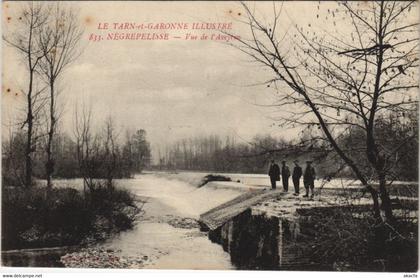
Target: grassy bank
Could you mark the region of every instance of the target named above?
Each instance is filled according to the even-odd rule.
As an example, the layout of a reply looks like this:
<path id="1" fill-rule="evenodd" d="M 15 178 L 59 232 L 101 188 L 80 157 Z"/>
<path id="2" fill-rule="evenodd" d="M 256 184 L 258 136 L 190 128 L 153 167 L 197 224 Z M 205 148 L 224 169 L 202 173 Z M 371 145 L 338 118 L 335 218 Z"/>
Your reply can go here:
<path id="1" fill-rule="evenodd" d="M 140 211 L 132 194 L 126 190 L 113 187 L 109 187 L 98 184 L 95 188 L 85 193 L 71 188 L 54 188 L 48 192 L 45 187 L 36 186 L 29 188 L 2 186 L 2 250 L 33 248 L 63 246 L 82 244 L 104 239 L 117 232 L 131 228 L 136 216 Z"/>

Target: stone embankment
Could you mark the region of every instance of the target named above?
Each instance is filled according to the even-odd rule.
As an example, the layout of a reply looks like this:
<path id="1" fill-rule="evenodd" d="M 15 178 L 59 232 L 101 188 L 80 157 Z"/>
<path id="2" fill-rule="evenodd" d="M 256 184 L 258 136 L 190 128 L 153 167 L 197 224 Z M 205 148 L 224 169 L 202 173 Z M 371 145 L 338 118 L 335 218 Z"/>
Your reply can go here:
<path id="1" fill-rule="evenodd" d="M 201 215 L 199 220 L 202 230 L 208 231 L 211 240 L 222 245 L 224 250 L 230 254 L 232 263 L 239 269 L 300 270 L 333 270 L 333 266 L 314 264 L 309 256 L 301 252 L 302 248 L 296 248 L 300 243 L 298 239 L 306 220 L 311 214 L 311 210 L 322 209 L 328 210 L 338 206 L 344 207 L 335 199 L 327 197 L 310 200 L 301 196 L 295 196 L 290 193 L 284 193 L 280 191 L 260 190 L 246 193 Z M 368 200 L 363 200 L 356 205 L 362 209 L 367 209 Z"/>

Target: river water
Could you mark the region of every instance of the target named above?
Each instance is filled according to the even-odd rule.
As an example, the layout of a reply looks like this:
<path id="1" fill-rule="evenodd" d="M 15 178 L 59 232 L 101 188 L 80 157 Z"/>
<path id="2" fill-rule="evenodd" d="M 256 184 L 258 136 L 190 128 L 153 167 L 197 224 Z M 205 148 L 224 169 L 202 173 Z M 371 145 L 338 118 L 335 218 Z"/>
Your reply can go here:
<path id="1" fill-rule="evenodd" d="M 229 254 L 223 251 L 221 246 L 210 241 L 207 234 L 200 231 L 197 222 L 199 215 L 250 190 L 269 188 L 267 175 L 235 174 L 229 174 L 234 183 L 210 183 L 205 186 L 198 187 L 202 179 L 207 173 L 186 172 L 177 174 L 161 172 L 152 172 L 138 175 L 131 179 L 116 180 L 117 186 L 127 188 L 140 200 L 144 202 L 143 213 L 136 222 L 134 227 L 92 247 L 105 250 L 114 250 L 121 256 L 128 258 L 140 258 L 142 262 L 139 268 L 175 269 L 233 269 Z M 62 266 L 59 258 L 70 250 L 61 248 L 57 250 L 44 250 L 33 252 L 15 252 L 7 256 L 8 260 L 6 265 L 25 266 Z M 72 179 L 70 180 L 54 180 L 55 186 L 82 189 L 82 179 Z M 335 181 L 329 186 L 338 188 L 342 185 Z"/>
<path id="2" fill-rule="evenodd" d="M 158 173 L 149 173 L 136 176 L 132 179 L 116 180 L 116 186 L 129 189 L 143 204 L 143 212 L 132 229 L 120 233 L 105 241 L 89 248 L 92 249 L 115 250 L 118 255 L 125 258 L 139 258 L 143 262 L 140 268 L 170 269 L 217 269 L 222 270 L 234 268 L 230 261 L 230 255 L 224 251 L 220 245 L 210 242 L 207 233 L 199 231 L 198 220 L 200 214 L 241 194 L 243 190 L 207 186 L 198 188 L 195 182 L 182 180 Z M 54 251 L 43 249 L 36 251 L 18 251 L 3 257 L 3 263 L 10 266 L 53 267 L 63 266 L 60 262 L 60 257 L 69 252 L 64 248 L 59 248 Z M 72 187 L 78 189 L 82 189 L 82 179 L 54 180 L 55 187 Z"/>
<path id="3" fill-rule="evenodd" d="M 144 213 L 133 229 L 122 233 L 100 245 L 102 248 L 120 250 L 122 256 L 148 257 L 150 261 L 144 268 L 214 269 L 232 269 L 229 254 L 223 251 L 221 246 L 210 241 L 205 233 L 200 231 L 196 221 L 201 213 L 239 195 L 239 191 L 222 190 L 224 194 L 218 190 L 199 188 L 185 182 L 169 179 L 152 174 L 135 176 L 135 179 L 118 181 L 120 185 L 128 189 L 146 202 L 143 207 Z"/>

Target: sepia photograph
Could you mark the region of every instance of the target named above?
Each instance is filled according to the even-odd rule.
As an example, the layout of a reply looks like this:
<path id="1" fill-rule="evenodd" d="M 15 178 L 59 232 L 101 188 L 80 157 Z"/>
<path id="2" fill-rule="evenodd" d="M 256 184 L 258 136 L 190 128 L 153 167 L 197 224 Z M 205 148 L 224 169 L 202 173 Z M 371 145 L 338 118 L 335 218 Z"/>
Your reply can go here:
<path id="1" fill-rule="evenodd" d="M 1 86 L 1 272 L 15 278 L 18 269 L 138 270 L 170 270 L 277 271 L 273 274 L 332 272 L 400 273 L 400 277 L 417 277 L 418 265 L 418 197 L 419 1 L 2 1 Z"/>

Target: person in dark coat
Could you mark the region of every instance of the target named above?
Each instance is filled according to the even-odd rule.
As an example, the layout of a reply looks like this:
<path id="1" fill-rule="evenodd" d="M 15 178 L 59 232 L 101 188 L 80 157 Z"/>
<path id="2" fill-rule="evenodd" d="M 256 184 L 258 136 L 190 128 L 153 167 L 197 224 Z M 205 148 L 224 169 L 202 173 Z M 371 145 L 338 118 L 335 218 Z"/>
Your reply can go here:
<path id="1" fill-rule="evenodd" d="M 316 176 L 315 170 L 311 164 L 312 163 L 311 161 L 307 161 L 306 170 L 305 168 L 304 177 L 304 184 L 306 191 L 306 195 L 304 195 L 304 197 L 308 197 L 309 195 L 309 190 L 311 190 L 311 198 L 315 197 L 314 196 L 314 188 L 315 174 Z"/>
<path id="2" fill-rule="evenodd" d="M 300 178 L 302 177 L 302 173 L 303 173 L 302 169 L 298 163 L 297 159 L 295 162 L 294 160 L 295 166 L 293 170 L 292 179 L 294 186 L 295 191 L 294 195 L 299 195 L 300 183 Z"/>
<path id="3" fill-rule="evenodd" d="M 282 168 L 281 173 L 283 181 L 283 186 L 284 192 L 288 192 L 288 183 L 290 175 L 290 171 L 288 166 L 286 165 L 286 161 L 282 161 Z"/>
<path id="4" fill-rule="evenodd" d="M 276 181 L 280 181 L 280 169 L 278 165 L 279 164 L 276 164 L 274 160 L 271 160 L 271 162 L 268 174 L 270 177 L 271 184 L 272 188 L 272 190 L 276 189 Z"/>

